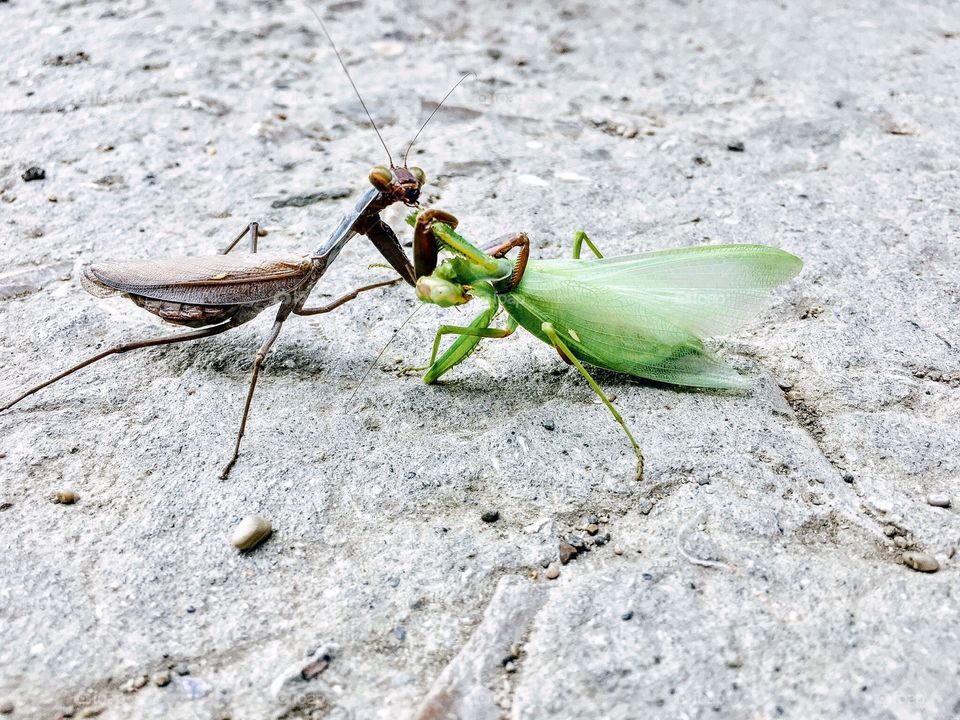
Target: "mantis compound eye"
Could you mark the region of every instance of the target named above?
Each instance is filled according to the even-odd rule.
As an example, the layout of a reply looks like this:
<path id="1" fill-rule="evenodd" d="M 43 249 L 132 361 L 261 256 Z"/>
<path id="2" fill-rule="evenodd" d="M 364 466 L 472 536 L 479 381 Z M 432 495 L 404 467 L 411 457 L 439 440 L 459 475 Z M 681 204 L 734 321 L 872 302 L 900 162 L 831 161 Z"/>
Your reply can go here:
<path id="1" fill-rule="evenodd" d="M 426 183 L 426 179 L 424 171 L 418 167 L 410 167 L 409 169 L 411 173 L 416 179 L 418 183 L 422 186 Z"/>
<path id="2" fill-rule="evenodd" d="M 382 166 L 375 166 L 370 172 L 368 177 L 370 182 L 377 190 L 386 191 L 390 189 L 393 179 L 393 174 L 390 169 Z"/>
<path id="3" fill-rule="evenodd" d="M 416 290 L 418 297 L 423 301 L 443 307 L 448 307 L 467 303 L 470 299 L 467 295 L 463 286 L 432 276 L 424 276 L 417 281 Z"/>

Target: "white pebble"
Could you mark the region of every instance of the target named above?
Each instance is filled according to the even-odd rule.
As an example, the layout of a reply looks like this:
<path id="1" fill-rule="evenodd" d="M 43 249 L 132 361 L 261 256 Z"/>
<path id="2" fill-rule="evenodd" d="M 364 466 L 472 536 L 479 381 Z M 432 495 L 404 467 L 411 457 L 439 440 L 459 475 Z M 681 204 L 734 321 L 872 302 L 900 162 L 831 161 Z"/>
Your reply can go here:
<path id="1" fill-rule="evenodd" d="M 231 536 L 231 543 L 237 548 L 241 550 L 250 550 L 254 548 L 266 539 L 272 532 L 272 526 L 269 520 L 255 515 L 250 515 L 246 517 L 235 527 Z"/>

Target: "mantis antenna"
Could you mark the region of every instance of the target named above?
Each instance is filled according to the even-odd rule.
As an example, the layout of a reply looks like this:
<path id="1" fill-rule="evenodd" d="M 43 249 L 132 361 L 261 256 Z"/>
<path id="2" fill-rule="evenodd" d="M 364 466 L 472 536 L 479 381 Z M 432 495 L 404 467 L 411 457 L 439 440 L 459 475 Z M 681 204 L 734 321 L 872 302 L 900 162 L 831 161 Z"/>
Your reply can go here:
<path id="1" fill-rule="evenodd" d="M 367 367 L 356 387 L 349 397 L 348 402 L 352 402 L 357 393 L 371 370 L 379 361 L 388 347 L 399 334 L 402 329 L 409 323 L 416 314 L 424 305 L 420 303 L 413 311 L 401 324 L 393 335 L 383 347 L 375 358 Z"/>
<path id="2" fill-rule="evenodd" d="M 472 72 L 467 72 L 453 85 L 430 114 L 421 126 L 414 137 L 410 142 L 403 155 L 403 166 L 407 167 L 407 157 L 414 144 L 423 130 L 444 103 L 458 86 L 471 75 L 476 78 L 476 74 Z"/>
<path id="3" fill-rule="evenodd" d="M 357 87 L 344 62 L 338 49 L 321 18 L 318 12 L 309 4 L 304 3 L 308 10 L 314 15 L 331 46 L 339 63 L 347 77 L 363 109 L 371 123 L 387 155 L 392 168 L 394 165 L 391 154 L 385 142 L 377 125 L 373 119 Z"/>

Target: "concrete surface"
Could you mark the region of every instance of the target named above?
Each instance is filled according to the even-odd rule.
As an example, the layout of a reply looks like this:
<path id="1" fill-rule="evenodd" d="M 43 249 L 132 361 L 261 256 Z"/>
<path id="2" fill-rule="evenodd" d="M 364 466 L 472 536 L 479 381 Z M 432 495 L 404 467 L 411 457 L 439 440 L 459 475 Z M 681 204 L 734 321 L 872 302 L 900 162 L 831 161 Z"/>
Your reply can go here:
<path id="1" fill-rule="evenodd" d="M 271 317 L 195 345 L 142 351 L 98 364 L 0 415 L 0 700 L 15 717 L 190 718 L 954 718 L 960 716 L 960 608 L 957 558 L 960 364 L 958 329 L 960 15 L 954 2 L 691 2 L 506 4 L 346 0 L 322 10 L 395 154 L 462 71 L 476 72 L 428 128 L 413 155 L 431 180 L 426 201 L 459 214 L 466 237 L 480 240 L 524 228 L 541 256 L 566 255 L 574 229 L 585 228 L 609 254 L 708 242 L 766 242 L 800 255 L 807 266 L 758 320 L 717 346 L 754 384 L 744 396 L 677 391 L 600 373 L 647 451 L 647 478 L 633 483 L 629 447 L 585 384 L 529 335 L 490 342 L 435 388 L 394 370 L 426 359 L 436 324 L 469 316 L 425 307 L 398 331 L 418 303 L 404 287 L 378 291 L 332 315 L 289 321 L 262 376 L 243 453 L 229 481 L 216 480 L 236 430 L 252 357 Z M 310 14 L 294 2 L 9 1 L 0 3 L 4 61 L 0 67 L 0 335 L 0 398 L 6 398 L 101 347 L 167 330 L 124 299 L 97 300 L 79 288 L 79 269 L 91 261 L 211 252 L 255 218 L 269 230 L 263 248 L 292 251 L 314 247 L 366 186 L 366 171 L 385 157 Z M 358 239 L 316 289 L 320 300 L 386 274 L 369 244 Z M 591 514 L 611 539 L 545 577 L 544 565 Z M 254 552 L 240 556 L 227 541 L 232 527 L 251 511 L 271 518 L 276 533 Z M 904 549 L 933 555 L 940 571 L 921 574 L 900 563 Z M 291 207 L 290 197 L 347 187 L 352 195 Z M 73 506 L 48 501 L 63 488 L 80 494 Z M 930 493 L 954 497 L 950 509 L 927 504 Z M 365 368 L 395 338 L 353 398 Z M 45 169 L 44 180 L 21 179 L 30 165 Z"/>

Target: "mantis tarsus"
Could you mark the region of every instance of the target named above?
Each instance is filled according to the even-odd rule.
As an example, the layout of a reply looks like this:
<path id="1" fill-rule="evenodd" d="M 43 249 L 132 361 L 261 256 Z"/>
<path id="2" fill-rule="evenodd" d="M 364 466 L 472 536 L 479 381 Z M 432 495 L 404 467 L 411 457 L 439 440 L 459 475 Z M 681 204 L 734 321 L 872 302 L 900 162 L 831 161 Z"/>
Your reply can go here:
<path id="1" fill-rule="evenodd" d="M 777 248 L 746 244 L 706 245 L 605 258 L 584 231 L 575 233 L 572 259 L 529 260 L 529 239 L 522 233 L 504 238 L 481 250 L 456 233 L 457 218 L 438 210 L 428 210 L 408 220 L 415 224 L 414 264 L 417 269 L 417 294 L 423 301 L 447 307 L 478 299 L 487 305 L 467 326 L 441 325 L 436 334 L 429 365 L 422 379 L 431 384 L 470 355 L 482 338 L 505 338 L 521 326 L 557 350 L 561 357 L 579 370 L 625 432 L 637 457 L 637 478 L 643 476 L 643 452 L 623 418 L 587 370 L 585 364 L 674 385 L 721 389 L 743 389 L 748 383 L 704 345 L 703 338 L 728 332 L 743 324 L 766 304 L 770 290 L 794 277 L 803 266 L 799 258 Z M 506 328 L 490 327 L 501 307 L 508 313 Z M 459 336 L 441 355 L 439 346 L 444 335 Z M 453 254 L 437 266 L 439 248 Z M 504 256 L 513 248 L 521 249 L 516 262 Z M 596 258 L 580 259 L 585 244 Z"/>

